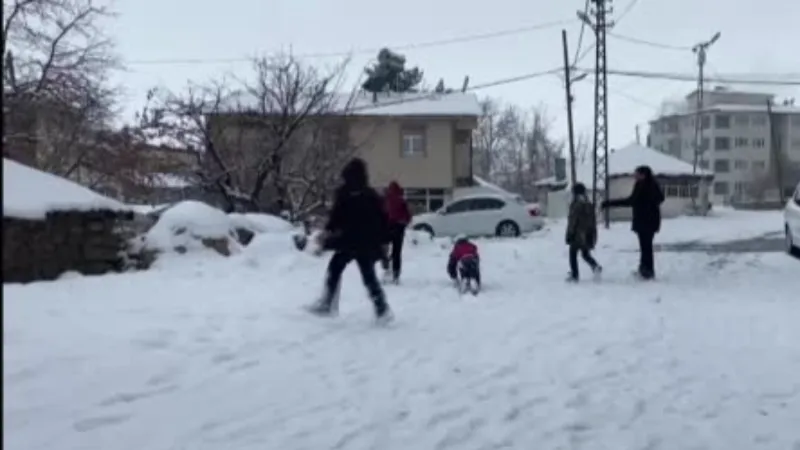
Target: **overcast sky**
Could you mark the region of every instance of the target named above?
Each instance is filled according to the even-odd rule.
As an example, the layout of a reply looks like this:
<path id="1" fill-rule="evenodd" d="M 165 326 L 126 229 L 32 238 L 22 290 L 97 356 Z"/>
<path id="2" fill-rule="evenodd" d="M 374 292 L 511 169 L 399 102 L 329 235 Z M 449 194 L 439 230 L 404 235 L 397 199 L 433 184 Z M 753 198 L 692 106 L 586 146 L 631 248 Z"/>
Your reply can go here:
<path id="1" fill-rule="evenodd" d="M 395 47 L 562 21 L 569 34 L 571 53 L 575 51 L 580 25 L 575 12 L 583 7 L 584 0 L 406 0 L 400 3 L 353 0 L 113 0 L 119 17 L 112 31 L 129 69 L 117 77 L 125 87 L 128 114 L 142 105 L 146 89 L 158 85 L 178 89 L 189 80 L 204 81 L 231 71 L 244 77 L 249 74 L 248 56 L 292 49 L 295 54 L 334 53 L 388 46 Z M 708 75 L 748 74 L 752 77 L 780 74 L 800 74 L 800 0 L 616 0 L 614 4 L 614 19 L 629 9 L 613 30 L 617 34 L 673 46 L 689 46 L 720 31 L 723 35 L 709 52 Z M 473 85 L 562 66 L 561 25 L 502 37 L 401 51 L 412 65 L 419 65 L 432 85 L 440 78 L 457 87 L 468 74 Z M 609 118 L 611 147 L 624 145 L 635 139 L 635 125 L 641 124 L 643 141 L 647 131 L 646 125 L 664 99 L 683 96 L 695 87 L 691 83 L 610 76 Z M 608 68 L 696 74 L 695 58 L 691 51 L 664 49 L 632 43 L 608 36 Z M 478 95 L 490 95 L 526 107 L 542 104 L 552 118 L 559 137 L 566 135 L 564 92 L 559 77 L 548 76 L 479 91 Z M 592 78 L 587 78 L 575 87 L 577 132 L 592 132 L 593 98 Z M 375 52 L 356 52 L 351 65 L 353 74 L 357 74 Z M 800 97 L 800 89 L 759 87 L 753 89 Z M 332 65 L 341 58 L 317 57 L 307 61 Z M 197 59 L 204 63 L 152 63 L 156 60 L 180 60 Z M 593 51 L 578 66 L 593 67 Z M 587 31 L 582 48 L 594 43 L 594 36 Z"/>

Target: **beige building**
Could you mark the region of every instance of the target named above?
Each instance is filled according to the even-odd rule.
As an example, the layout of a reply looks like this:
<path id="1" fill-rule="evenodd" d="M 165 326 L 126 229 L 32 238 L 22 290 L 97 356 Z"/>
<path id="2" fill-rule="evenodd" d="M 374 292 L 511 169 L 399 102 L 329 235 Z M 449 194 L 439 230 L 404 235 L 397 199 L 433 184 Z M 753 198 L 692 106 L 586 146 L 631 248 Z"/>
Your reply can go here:
<path id="1" fill-rule="evenodd" d="M 359 94 L 354 98 L 347 96 L 347 107 L 333 110 L 347 113 L 329 112 L 324 119 L 336 124 L 336 130 L 344 129 L 350 144 L 356 148 L 354 152 L 368 163 L 372 185 L 380 189 L 393 180 L 405 187 L 407 200 L 416 212 L 438 209 L 452 194 L 455 188 L 471 185 L 472 175 L 471 171 L 472 133 L 476 127 L 481 111 L 477 97 L 473 94 L 459 92 L 446 94 L 382 94 L 376 98 L 366 93 Z M 245 165 L 256 158 L 243 142 L 240 128 L 235 131 L 237 121 L 231 119 L 230 112 L 223 121 L 222 116 L 210 117 L 211 125 L 228 136 L 226 148 L 220 150 Z M 259 139 L 257 129 L 249 139 Z"/>
<path id="2" fill-rule="evenodd" d="M 785 180 L 786 189 L 790 192 L 798 181 L 796 173 L 791 167 L 800 167 L 800 106 L 777 104 L 772 107 L 772 118 L 767 113 L 767 101 L 773 101 L 774 94 L 735 91 L 722 88 L 716 88 L 705 93 L 701 117 L 700 156 L 699 167 L 714 171 L 715 178 L 711 194 L 715 202 L 730 203 L 745 203 L 762 201 L 778 196 L 771 179 L 775 164 L 773 145 L 779 154 L 786 173 Z M 649 146 L 688 162 L 693 162 L 695 143 L 695 127 L 697 92 L 693 90 L 681 104 L 676 104 L 674 109 L 650 122 Z"/>

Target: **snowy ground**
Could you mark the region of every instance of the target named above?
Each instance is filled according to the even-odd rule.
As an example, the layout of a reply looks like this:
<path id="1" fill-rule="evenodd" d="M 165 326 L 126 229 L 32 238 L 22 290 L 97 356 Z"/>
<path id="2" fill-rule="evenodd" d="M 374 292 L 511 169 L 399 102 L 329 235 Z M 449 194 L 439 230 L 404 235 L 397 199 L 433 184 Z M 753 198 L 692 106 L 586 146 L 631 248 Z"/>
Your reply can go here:
<path id="1" fill-rule="evenodd" d="M 443 274 L 447 250 L 434 243 L 408 247 L 403 285 L 386 287 L 398 321 L 387 329 L 375 327 L 355 267 L 346 273 L 341 316 L 330 321 L 309 316 L 299 308 L 319 294 L 325 261 L 294 251 L 285 236 L 259 237 L 244 253 L 227 260 L 184 259 L 182 264 L 138 274 L 64 279 L 50 283 L 4 286 L 4 447 L 10 450 L 51 450 L 418 449 L 641 449 L 800 450 L 800 318 L 798 262 L 780 253 L 709 254 L 665 252 L 657 254 L 658 281 L 644 284 L 632 281 L 629 274 L 637 262 L 634 239 L 624 223 L 602 231 L 597 256 L 606 267 L 604 281 L 567 285 L 563 227 L 559 224 L 524 240 L 480 242 L 487 289 L 478 297 L 458 297 Z M 780 231 L 780 217 L 770 213 L 727 213 L 715 218 L 667 220 L 657 242 L 740 239 Z"/>

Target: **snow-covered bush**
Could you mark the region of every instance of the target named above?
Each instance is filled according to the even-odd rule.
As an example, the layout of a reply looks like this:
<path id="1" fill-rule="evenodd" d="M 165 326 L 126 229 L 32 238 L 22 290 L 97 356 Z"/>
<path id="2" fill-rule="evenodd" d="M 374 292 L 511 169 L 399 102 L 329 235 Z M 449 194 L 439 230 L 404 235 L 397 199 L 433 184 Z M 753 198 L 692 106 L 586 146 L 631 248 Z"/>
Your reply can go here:
<path id="1" fill-rule="evenodd" d="M 272 215 L 259 213 L 232 213 L 228 215 L 235 228 L 243 228 L 256 233 L 289 232 L 296 229 L 291 223 L 281 218 Z"/>
<path id="2" fill-rule="evenodd" d="M 222 255 L 227 256 L 239 252 L 241 248 L 237 240 L 237 236 L 234 224 L 230 217 L 220 210 L 198 201 L 185 201 L 176 204 L 162 213 L 156 223 L 145 235 L 140 245 L 145 249 L 163 252 L 175 252 L 181 254 L 192 251 L 211 249 Z"/>

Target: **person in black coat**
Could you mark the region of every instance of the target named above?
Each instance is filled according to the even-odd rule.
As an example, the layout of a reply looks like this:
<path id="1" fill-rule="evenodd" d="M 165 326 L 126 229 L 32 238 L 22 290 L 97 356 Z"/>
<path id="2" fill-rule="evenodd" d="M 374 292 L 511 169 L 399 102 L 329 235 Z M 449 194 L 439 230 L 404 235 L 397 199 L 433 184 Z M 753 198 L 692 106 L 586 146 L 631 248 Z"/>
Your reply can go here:
<path id="1" fill-rule="evenodd" d="M 637 234 L 640 248 L 640 261 L 638 273 L 643 279 L 653 279 L 655 275 L 653 247 L 653 241 L 656 234 L 660 231 L 661 221 L 661 214 L 660 207 L 665 199 L 663 192 L 653 174 L 652 169 L 648 166 L 639 166 L 634 173 L 636 181 L 632 193 L 628 198 L 612 200 L 601 204 L 602 208 L 616 207 L 632 207 L 632 230 Z"/>
<path id="2" fill-rule="evenodd" d="M 322 239 L 322 248 L 335 251 L 328 266 L 325 286 L 322 299 L 311 307 L 311 312 L 320 315 L 330 315 L 336 311 L 336 300 L 342 275 L 347 265 L 353 260 L 357 263 L 364 284 L 374 305 L 376 316 L 380 319 L 391 319 L 391 312 L 385 298 L 385 294 L 375 272 L 375 262 L 380 259 L 388 234 L 388 220 L 382 199 L 378 193 L 369 186 L 366 163 L 358 158 L 354 158 L 342 170 L 343 185 L 336 191 L 333 205 Z"/>

